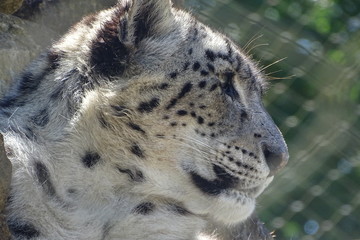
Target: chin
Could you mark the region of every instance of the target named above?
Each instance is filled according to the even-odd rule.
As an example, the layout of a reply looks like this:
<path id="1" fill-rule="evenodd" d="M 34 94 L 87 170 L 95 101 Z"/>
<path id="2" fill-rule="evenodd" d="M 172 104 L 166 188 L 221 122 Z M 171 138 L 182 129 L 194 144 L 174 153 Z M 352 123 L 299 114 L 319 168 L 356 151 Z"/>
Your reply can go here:
<path id="1" fill-rule="evenodd" d="M 256 202 L 255 198 L 248 196 L 248 195 L 235 190 L 226 190 L 217 197 L 211 205 L 210 209 L 212 209 L 208 216 L 218 222 L 221 222 L 228 225 L 232 225 L 246 220 L 253 212 L 255 208 Z"/>
<path id="2" fill-rule="evenodd" d="M 210 218 L 218 222 L 221 222 L 227 225 L 233 225 L 243 221 L 250 217 L 255 209 L 256 203 L 256 199 L 272 181 L 274 177 L 269 177 L 264 183 L 257 187 L 250 189 L 245 190 L 229 189 L 223 190 L 219 195 L 215 197 L 209 207 L 210 210 L 208 214 Z"/>

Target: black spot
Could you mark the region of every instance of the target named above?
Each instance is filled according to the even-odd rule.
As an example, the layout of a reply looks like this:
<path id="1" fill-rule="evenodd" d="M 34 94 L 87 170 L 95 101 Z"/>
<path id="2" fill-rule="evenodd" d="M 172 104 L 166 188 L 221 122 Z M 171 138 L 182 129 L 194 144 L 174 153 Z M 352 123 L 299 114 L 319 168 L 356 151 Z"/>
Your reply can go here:
<path id="1" fill-rule="evenodd" d="M 191 91 L 193 84 L 189 82 L 187 82 L 183 87 L 179 94 L 178 95 L 178 99 L 183 98 L 187 93 Z"/>
<path id="2" fill-rule="evenodd" d="M 189 70 L 188 69 L 190 65 L 190 62 L 185 62 L 183 67 L 183 71 Z"/>
<path id="3" fill-rule="evenodd" d="M 165 120 L 168 120 L 170 117 L 166 115 L 162 118 Z"/>
<path id="4" fill-rule="evenodd" d="M 190 107 L 194 107 L 196 105 L 194 103 L 190 102 L 189 105 Z"/>
<path id="5" fill-rule="evenodd" d="M 193 83 L 187 82 L 183 87 L 176 98 L 171 99 L 169 104 L 167 105 L 166 109 L 168 110 L 174 107 L 177 103 L 178 99 L 180 99 L 184 97 L 187 93 L 191 91 L 193 85 L 191 84 Z"/>
<path id="6" fill-rule="evenodd" d="M 212 122 L 208 123 L 208 126 L 211 127 L 215 125 L 215 122 Z"/>
<path id="7" fill-rule="evenodd" d="M 147 215 L 153 212 L 155 208 L 155 205 L 153 203 L 149 202 L 146 202 L 142 203 L 135 207 L 133 211 L 134 213 L 143 215 Z"/>
<path id="8" fill-rule="evenodd" d="M 188 54 L 191 55 L 192 55 L 193 51 L 193 49 L 191 47 L 188 51 Z"/>
<path id="9" fill-rule="evenodd" d="M 217 55 L 218 58 L 222 59 L 231 63 L 233 62 L 233 61 L 230 56 L 224 53 L 219 52 Z"/>
<path id="10" fill-rule="evenodd" d="M 185 110 L 178 110 L 177 113 L 177 115 L 182 116 L 184 116 L 188 114 L 189 113 Z"/>
<path id="11" fill-rule="evenodd" d="M 12 235 L 17 238 L 26 239 L 32 239 L 40 236 L 40 232 L 30 223 L 26 222 L 16 219 L 15 219 L 7 222 L 9 229 Z"/>
<path id="12" fill-rule="evenodd" d="M 254 136 L 256 138 L 261 138 L 263 136 L 260 134 L 255 133 Z"/>
<path id="13" fill-rule="evenodd" d="M 39 162 L 35 162 L 35 173 L 39 183 L 47 194 L 51 197 L 53 197 L 57 194 L 56 193 L 55 189 L 51 181 L 49 172 L 47 168 L 43 163 Z"/>
<path id="14" fill-rule="evenodd" d="M 90 151 L 86 152 L 84 156 L 83 156 L 81 160 L 82 160 L 82 162 L 86 167 L 91 168 L 97 164 L 100 160 L 100 158 L 101 158 L 99 154 L 95 152 L 91 152 Z"/>
<path id="15" fill-rule="evenodd" d="M 170 124 L 172 127 L 177 126 L 177 123 L 175 122 L 171 122 Z"/>
<path id="16" fill-rule="evenodd" d="M 247 152 L 247 150 L 243 149 L 241 150 L 243 154 L 246 154 Z"/>
<path id="17" fill-rule="evenodd" d="M 45 109 L 41 110 L 37 115 L 32 118 L 33 122 L 37 125 L 41 127 L 43 127 L 48 124 L 49 120 L 49 116 L 48 111 L 45 107 Z"/>
<path id="18" fill-rule="evenodd" d="M 218 86 L 218 84 L 213 84 L 210 88 L 209 90 L 210 92 L 215 90 Z"/>
<path id="19" fill-rule="evenodd" d="M 246 111 L 242 110 L 241 111 L 240 116 L 241 122 L 244 122 L 244 120 L 249 119 L 248 113 Z"/>
<path id="20" fill-rule="evenodd" d="M 138 125 L 134 123 L 130 122 L 129 121 L 128 126 L 134 130 L 135 130 L 143 134 L 146 134 L 146 132 Z"/>
<path id="21" fill-rule="evenodd" d="M 119 105 L 110 105 L 110 107 L 114 110 L 114 114 L 113 115 L 118 117 L 122 117 L 126 116 L 126 111 L 125 113 L 126 108 L 125 106 Z"/>
<path id="22" fill-rule="evenodd" d="M 201 109 L 204 109 L 208 107 L 206 105 L 202 105 L 198 107 Z"/>
<path id="23" fill-rule="evenodd" d="M 203 117 L 199 116 L 197 119 L 197 121 L 199 124 L 203 124 L 204 122 L 204 121 Z"/>
<path id="24" fill-rule="evenodd" d="M 216 56 L 214 52 L 212 50 L 208 49 L 205 51 L 205 52 L 207 59 L 213 62 L 214 61 L 215 61 Z"/>
<path id="25" fill-rule="evenodd" d="M 212 64 L 208 63 L 207 66 L 210 72 L 211 71 L 213 74 L 215 72 L 215 68 Z"/>
<path id="26" fill-rule="evenodd" d="M 159 89 L 164 90 L 168 88 L 169 86 L 169 84 L 165 83 L 161 84 L 159 87 Z"/>
<path id="27" fill-rule="evenodd" d="M 110 128 L 111 126 L 112 125 L 108 122 L 106 120 L 103 113 L 99 113 L 97 117 L 98 117 L 98 120 L 101 126 L 101 127 L 106 128 Z"/>
<path id="28" fill-rule="evenodd" d="M 198 86 L 200 87 L 198 88 L 202 88 L 206 87 L 207 83 L 205 80 L 200 82 L 199 82 Z"/>
<path id="29" fill-rule="evenodd" d="M 210 137 L 211 136 L 213 138 L 216 136 L 215 133 L 211 133 Z"/>
<path id="30" fill-rule="evenodd" d="M 78 191 L 77 190 L 73 188 L 69 188 L 67 191 L 68 194 L 71 195 L 76 194 Z"/>
<path id="31" fill-rule="evenodd" d="M 96 38 L 92 42 L 90 57 L 89 61 L 92 68 L 96 73 L 108 76 L 120 75 L 124 72 L 129 54 L 128 48 L 120 41 L 118 27 L 120 19 L 123 14 L 124 10 L 119 8 L 114 14 L 110 20 L 104 23 Z"/>
<path id="32" fill-rule="evenodd" d="M 179 215 L 186 216 L 184 215 L 188 215 L 191 213 L 183 207 L 176 204 L 168 204 L 170 211 L 171 211 Z"/>
<path id="33" fill-rule="evenodd" d="M 201 191 L 210 195 L 217 195 L 221 193 L 222 191 L 232 187 L 236 185 L 237 181 L 237 179 L 229 174 L 223 169 L 217 165 L 213 165 L 213 169 L 217 177 L 215 180 L 208 180 L 194 172 L 190 172 L 190 175 L 193 182 Z"/>
<path id="34" fill-rule="evenodd" d="M 148 113 L 153 111 L 153 109 L 159 106 L 159 99 L 157 98 L 153 98 L 148 102 L 141 102 L 138 107 L 137 109 L 142 113 L 146 112 Z"/>
<path id="35" fill-rule="evenodd" d="M 199 69 L 201 66 L 199 62 L 195 62 L 193 65 L 193 68 L 192 66 L 193 71 L 195 71 L 199 70 Z"/>
<path id="36" fill-rule="evenodd" d="M 191 116 L 194 118 L 196 118 L 197 115 L 196 114 L 193 110 L 191 113 Z"/>
<path id="37" fill-rule="evenodd" d="M 173 98 L 167 106 L 166 109 L 170 109 L 176 105 L 177 101 L 177 100 L 175 97 L 174 100 Z"/>
<path id="38" fill-rule="evenodd" d="M 170 74 L 170 78 L 175 79 L 177 77 L 178 73 L 179 72 L 173 72 L 171 73 Z"/>
<path id="39" fill-rule="evenodd" d="M 144 158 L 145 157 L 142 149 L 136 144 L 134 144 L 130 149 L 132 153 L 141 158 Z"/>
<path id="40" fill-rule="evenodd" d="M 157 134 L 155 135 L 157 138 L 161 138 L 161 139 L 165 138 L 165 135 L 163 134 Z"/>
<path id="41" fill-rule="evenodd" d="M 209 75 L 209 72 L 204 70 L 200 70 L 202 71 L 200 72 L 201 76 L 205 76 Z"/>
<path id="42" fill-rule="evenodd" d="M 145 177 L 144 179 L 143 173 L 139 170 L 135 170 L 134 172 L 129 169 L 126 169 L 118 168 L 118 171 L 122 173 L 124 173 L 128 175 L 132 181 L 136 182 L 140 182 L 144 181 Z"/>

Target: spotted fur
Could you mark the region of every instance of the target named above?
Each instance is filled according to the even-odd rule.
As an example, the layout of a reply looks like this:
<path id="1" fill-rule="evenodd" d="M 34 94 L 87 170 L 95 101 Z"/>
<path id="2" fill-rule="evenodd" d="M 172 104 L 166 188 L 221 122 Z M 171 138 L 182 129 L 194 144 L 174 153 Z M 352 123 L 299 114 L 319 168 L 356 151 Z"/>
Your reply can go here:
<path id="1" fill-rule="evenodd" d="M 267 83 L 256 65 L 227 37 L 207 27 L 182 10 L 173 9 L 169 0 L 120 0 L 116 6 L 85 18 L 26 69 L 0 101 L 0 129 L 6 138 L 6 146 L 12 151 L 13 174 L 11 196 L 7 205 L 8 223 L 14 239 L 99 240 L 113 239 L 132 240 L 165 240 L 198 239 L 208 221 L 229 225 L 245 221 L 254 210 L 256 198 L 272 180 L 275 173 L 286 164 L 288 156 L 287 149 L 281 134 L 261 104 L 261 95 Z"/>

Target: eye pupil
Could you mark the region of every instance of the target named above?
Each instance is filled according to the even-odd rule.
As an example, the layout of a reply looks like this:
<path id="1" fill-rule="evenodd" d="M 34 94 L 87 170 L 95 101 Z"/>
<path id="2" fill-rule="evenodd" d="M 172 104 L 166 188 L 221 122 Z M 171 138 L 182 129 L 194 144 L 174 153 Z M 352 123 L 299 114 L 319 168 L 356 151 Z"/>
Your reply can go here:
<path id="1" fill-rule="evenodd" d="M 223 86 L 223 92 L 230 97 L 231 97 L 232 100 L 236 99 L 240 96 L 239 95 L 235 89 L 231 81 L 227 81 Z"/>
<path id="2" fill-rule="evenodd" d="M 224 74 L 225 82 L 223 85 L 223 92 L 227 95 L 233 100 L 239 97 L 239 96 L 233 85 L 234 72 L 230 71 L 226 71 Z"/>

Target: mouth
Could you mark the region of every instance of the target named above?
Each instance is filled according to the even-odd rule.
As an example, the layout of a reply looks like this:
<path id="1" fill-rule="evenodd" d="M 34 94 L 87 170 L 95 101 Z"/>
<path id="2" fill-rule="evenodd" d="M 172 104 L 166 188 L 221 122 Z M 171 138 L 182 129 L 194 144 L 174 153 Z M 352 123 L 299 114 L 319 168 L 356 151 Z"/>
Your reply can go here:
<path id="1" fill-rule="evenodd" d="M 273 179 L 273 177 L 269 177 L 264 181 L 253 187 L 245 188 L 239 183 L 240 181 L 239 179 L 233 176 L 217 165 L 213 165 L 213 169 L 217 177 L 217 178 L 213 180 L 209 180 L 192 171 L 190 173 L 192 181 L 201 191 L 209 195 L 213 195 L 214 196 L 219 195 L 223 195 L 231 197 L 239 198 L 244 199 L 242 198 L 254 199 L 259 196 L 270 183 Z"/>

